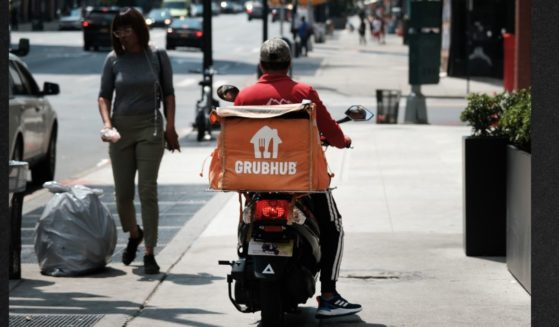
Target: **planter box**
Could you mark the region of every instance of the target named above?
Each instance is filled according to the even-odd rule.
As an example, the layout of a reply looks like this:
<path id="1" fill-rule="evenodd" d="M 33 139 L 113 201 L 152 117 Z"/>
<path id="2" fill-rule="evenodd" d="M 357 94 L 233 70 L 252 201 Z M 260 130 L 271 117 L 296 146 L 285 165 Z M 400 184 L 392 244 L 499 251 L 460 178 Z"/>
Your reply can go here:
<path id="1" fill-rule="evenodd" d="M 464 245 L 466 256 L 506 256 L 506 146 L 507 142 L 505 138 L 489 137 L 464 137 L 463 142 L 463 211 Z"/>
<path id="2" fill-rule="evenodd" d="M 507 261 L 507 266 L 509 270 L 526 290 L 531 294 L 531 154 L 518 149 L 512 146 L 507 146 L 507 153 Z"/>

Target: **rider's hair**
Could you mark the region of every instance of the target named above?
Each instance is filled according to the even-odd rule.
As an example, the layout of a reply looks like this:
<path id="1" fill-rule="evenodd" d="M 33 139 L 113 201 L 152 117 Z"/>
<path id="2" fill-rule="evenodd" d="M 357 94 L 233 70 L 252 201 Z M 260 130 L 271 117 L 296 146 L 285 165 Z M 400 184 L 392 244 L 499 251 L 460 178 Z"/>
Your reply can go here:
<path id="1" fill-rule="evenodd" d="M 266 71 L 277 71 L 279 72 L 288 70 L 291 63 L 290 61 L 284 62 L 267 62 L 261 61 L 260 64 L 263 70 Z"/>

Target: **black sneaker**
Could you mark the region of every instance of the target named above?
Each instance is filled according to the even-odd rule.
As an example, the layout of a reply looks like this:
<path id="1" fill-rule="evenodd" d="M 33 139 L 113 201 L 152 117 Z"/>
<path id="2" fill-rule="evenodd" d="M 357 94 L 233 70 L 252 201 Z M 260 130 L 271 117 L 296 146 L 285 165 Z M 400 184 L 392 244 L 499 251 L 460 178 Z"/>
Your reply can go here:
<path id="1" fill-rule="evenodd" d="M 158 274 L 160 270 L 160 268 L 156 262 L 153 254 L 149 255 L 145 255 L 144 258 L 144 270 L 145 274 Z"/>
<path id="2" fill-rule="evenodd" d="M 337 317 L 349 315 L 357 313 L 362 310 L 362 306 L 358 304 L 353 304 L 342 298 L 340 294 L 336 293 L 331 300 L 324 300 L 321 296 L 318 296 L 317 299 L 319 306 L 316 314 L 316 318 L 320 319 Z"/>
<path id="3" fill-rule="evenodd" d="M 137 238 L 129 238 L 127 246 L 124 250 L 122 256 L 122 260 L 123 264 L 128 265 L 134 260 L 136 256 L 136 252 L 139 245 L 143 239 L 143 231 L 138 225 L 138 229 L 139 235 Z"/>

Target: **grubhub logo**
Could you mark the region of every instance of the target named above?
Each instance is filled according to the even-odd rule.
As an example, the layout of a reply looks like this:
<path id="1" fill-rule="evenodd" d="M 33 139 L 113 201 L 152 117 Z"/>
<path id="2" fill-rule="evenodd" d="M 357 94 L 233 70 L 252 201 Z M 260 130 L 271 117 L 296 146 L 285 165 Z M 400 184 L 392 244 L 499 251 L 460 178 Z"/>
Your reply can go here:
<path id="1" fill-rule="evenodd" d="M 248 161 L 237 160 L 235 163 L 235 173 L 240 174 L 267 175 L 292 175 L 296 174 L 296 162 L 290 161 L 281 161 L 277 160 L 279 155 L 279 147 L 282 142 L 277 129 L 274 129 L 268 126 L 264 126 L 259 130 L 258 130 L 250 140 L 254 150 L 254 158 L 261 160 Z M 263 159 L 275 159 L 273 160 L 262 160 Z"/>

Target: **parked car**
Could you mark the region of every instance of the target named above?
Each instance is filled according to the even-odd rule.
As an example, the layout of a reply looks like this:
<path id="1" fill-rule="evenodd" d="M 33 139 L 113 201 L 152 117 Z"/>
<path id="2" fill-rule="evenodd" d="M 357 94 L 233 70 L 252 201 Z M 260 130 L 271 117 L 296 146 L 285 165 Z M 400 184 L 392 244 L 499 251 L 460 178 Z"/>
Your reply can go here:
<path id="1" fill-rule="evenodd" d="M 172 17 L 169 10 L 158 8 L 156 8 L 151 10 L 148 14 L 146 18 L 146 23 L 150 28 L 157 27 L 167 27 L 171 24 L 172 20 Z"/>
<path id="2" fill-rule="evenodd" d="M 181 19 L 174 20 L 168 29 L 166 35 L 166 49 L 173 50 L 177 47 L 189 47 L 202 49 L 203 43 L 203 33 L 202 20 L 195 18 L 187 18 Z"/>
<path id="3" fill-rule="evenodd" d="M 96 52 L 101 47 L 112 47 L 111 26 L 113 19 L 119 12 L 119 8 L 115 7 L 98 7 L 96 8 L 87 8 L 85 16 L 82 24 L 84 39 L 84 50 L 88 52 L 92 46 Z"/>
<path id="4" fill-rule="evenodd" d="M 58 125 L 56 113 L 45 96 L 59 94 L 59 84 L 45 82 L 41 91 L 32 75 L 23 61 L 16 56 L 10 53 L 9 58 L 9 158 L 12 160 L 25 161 L 29 163 L 33 182 L 39 185 L 46 181 L 54 179 L 56 160 L 56 149 Z"/>
<path id="5" fill-rule="evenodd" d="M 247 1 L 245 4 L 245 12 L 247 13 L 247 17 L 249 21 L 255 18 L 263 19 L 263 7 L 260 1 Z"/>
<path id="6" fill-rule="evenodd" d="M 62 16 L 59 21 L 59 30 L 81 30 L 82 28 L 82 9 L 80 8 L 76 8 L 71 10 L 69 14 L 65 16 Z"/>

